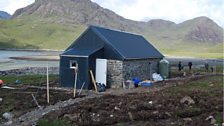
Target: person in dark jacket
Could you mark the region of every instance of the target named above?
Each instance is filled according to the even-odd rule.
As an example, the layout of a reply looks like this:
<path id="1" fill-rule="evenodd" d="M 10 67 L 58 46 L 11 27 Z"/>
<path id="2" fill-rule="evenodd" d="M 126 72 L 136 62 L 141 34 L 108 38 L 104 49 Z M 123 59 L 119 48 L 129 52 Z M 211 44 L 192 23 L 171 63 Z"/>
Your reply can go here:
<path id="1" fill-rule="evenodd" d="M 179 61 L 178 66 L 178 71 L 181 71 L 182 67 L 182 65 L 181 61 Z"/>
<path id="2" fill-rule="evenodd" d="M 188 64 L 189 68 L 190 71 L 191 69 L 193 64 L 191 63 L 193 62 L 189 62 Z"/>
<path id="3" fill-rule="evenodd" d="M 209 70 L 209 65 L 206 61 L 205 65 L 205 69 L 207 73 Z"/>

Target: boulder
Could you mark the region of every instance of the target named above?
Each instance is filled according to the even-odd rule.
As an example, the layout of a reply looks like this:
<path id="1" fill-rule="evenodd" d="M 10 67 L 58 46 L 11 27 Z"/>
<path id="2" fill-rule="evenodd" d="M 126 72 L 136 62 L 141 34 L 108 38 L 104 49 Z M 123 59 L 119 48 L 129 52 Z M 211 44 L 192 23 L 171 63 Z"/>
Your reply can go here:
<path id="1" fill-rule="evenodd" d="M 180 101 L 180 103 L 184 104 L 185 103 L 189 105 L 194 104 L 195 104 L 195 102 L 190 96 L 187 96 L 183 97 Z"/>

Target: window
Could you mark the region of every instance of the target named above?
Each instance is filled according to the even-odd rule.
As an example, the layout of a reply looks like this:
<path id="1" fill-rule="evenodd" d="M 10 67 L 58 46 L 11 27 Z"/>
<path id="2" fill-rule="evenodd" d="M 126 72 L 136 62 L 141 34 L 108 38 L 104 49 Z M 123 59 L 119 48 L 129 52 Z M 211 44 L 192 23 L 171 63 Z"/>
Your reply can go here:
<path id="1" fill-rule="evenodd" d="M 77 66 L 77 61 L 75 61 L 71 60 L 70 63 L 70 69 L 75 69 Z"/>

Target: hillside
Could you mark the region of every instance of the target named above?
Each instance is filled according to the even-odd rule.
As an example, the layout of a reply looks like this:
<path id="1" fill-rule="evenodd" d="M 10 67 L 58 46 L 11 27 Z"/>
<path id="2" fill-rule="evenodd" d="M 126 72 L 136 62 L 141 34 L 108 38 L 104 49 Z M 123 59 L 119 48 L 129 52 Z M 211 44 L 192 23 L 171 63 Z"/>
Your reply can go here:
<path id="1" fill-rule="evenodd" d="M 210 19 L 206 17 L 200 17 L 186 21 L 177 25 L 173 22 L 160 19 L 154 19 L 147 22 L 139 22 L 126 19 L 107 9 L 101 7 L 97 4 L 88 0 L 66 0 L 62 1 L 54 0 L 36 0 L 34 3 L 24 8 L 17 10 L 13 15 L 11 20 L 5 21 L 0 21 L 0 44 L 1 48 L 20 48 L 53 49 L 64 49 L 70 45 L 85 29 L 89 24 L 102 26 L 129 32 L 141 34 L 155 45 L 162 52 L 169 55 L 183 55 L 205 57 L 222 57 L 223 39 L 223 29 Z"/>
<path id="2" fill-rule="evenodd" d="M 0 19 L 10 19 L 11 17 L 11 15 L 6 12 L 2 11 L 0 11 Z"/>

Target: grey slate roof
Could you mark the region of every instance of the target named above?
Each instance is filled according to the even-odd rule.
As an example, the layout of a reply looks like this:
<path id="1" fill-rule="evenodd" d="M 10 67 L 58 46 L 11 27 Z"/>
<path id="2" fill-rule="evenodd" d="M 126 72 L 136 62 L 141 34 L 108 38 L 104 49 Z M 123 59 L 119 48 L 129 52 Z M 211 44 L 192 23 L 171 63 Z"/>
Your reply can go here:
<path id="1" fill-rule="evenodd" d="M 116 50 L 126 59 L 134 59 L 151 58 L 163 58 L 164 56 L 153 46 L 142 36 L 134 34 L 124 32 L 120 31 L 117 31 L 100 27 L 92 26 L 90 26 L 94 31 L 98 33 L 98 35 L 105 40 L 105 42 L 109 44 Z"/>
<path id="2" fill-rule="evenodd" d="M 64 52 L 63 52 L 62 56 L 69 56 L 73 55 L 78 56 L 89 56 L 94 53 L 103 48 L 101 47 L 99 48 L 95 48 L 81 49 L 71 48 L 67 50 Z"/>
<path id="3" fill-rule="evenodd" d="M 66 51 L 61 55 L 84 55 L 88 56 L 100 49 L 104 48 L 105 56 L 106 57 L 112 57 L 108 55 L 118 55 L 119 59 L 137 59 L 158 58 L 163 58 L 164 56 L 154 47 L 143 37 L 140 35 L 133 34 L 114 30 L 100 27 L 96 26 L 89 26 L 89 27 L 72 45 L 66 49 Z M 90 39 L 86 38 L 90 37 Z"/>

